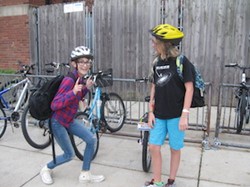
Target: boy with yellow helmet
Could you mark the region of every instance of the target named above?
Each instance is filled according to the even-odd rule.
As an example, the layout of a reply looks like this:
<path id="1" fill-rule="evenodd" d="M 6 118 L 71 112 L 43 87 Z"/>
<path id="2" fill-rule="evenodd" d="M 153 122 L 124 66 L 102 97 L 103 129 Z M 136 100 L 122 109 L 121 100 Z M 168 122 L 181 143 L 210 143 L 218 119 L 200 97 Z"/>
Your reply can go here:
<path id="1" fill-rule="evenodd" d="M 184 55 L 183 64 L 183 81 L 177 73 L 176 59 L 180 54 L 179 50 L 176 47 L 185 35 L 182 32 L 173 26 L 168 24 L 160 24 L 149 31 L 153 37 L 152 39 L 153 47 L 156 52 L 157 56 L 153 62 L 151 78 L 151 85 L 149 109 L 148 123 L 151 128 L 149 142 L 149 146 L 152 158 L 153 172 L 153 179 L 150 181 L 145 183 L 144 187 L 176 187 L 175 180 L 180 162 L 181 148 L 184 148 L 184 140 L 185 130 L 188 129 L 188 122 L 189 110 L 191 105 L 194 87 L 193 85 L 194 77 L 194 71 L 193 67 L 187 58 Z M 161 176 L 162 172 L 162 167 L 161 146 L 163 145 L 167 135 L 168 135 L 171 155 L 170 172 L 169 178 L 167 183 L 162 182 Z"/>

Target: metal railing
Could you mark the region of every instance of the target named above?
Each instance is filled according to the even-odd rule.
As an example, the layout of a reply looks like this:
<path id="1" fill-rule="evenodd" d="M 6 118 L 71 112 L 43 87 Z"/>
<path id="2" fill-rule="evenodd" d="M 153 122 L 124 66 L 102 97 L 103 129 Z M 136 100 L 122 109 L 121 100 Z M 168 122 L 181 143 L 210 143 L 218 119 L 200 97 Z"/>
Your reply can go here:
<path id="1" fill-rule="evenodd" d="M 237 125 L 236 124 L 236 113 L 237 101 L 238 101 L 235 95 L 235 90 L 241 86 L 238 84 L 229 84 L 223 83 L 220 85 L 219 94 L 219 99 L 217 109 L 217 114 L 215 130 L 215 134 L 214 145 L 215 147 L 221 145 L 238 147 L 243 148 L 250 148 L 250 143 L 249 141 L 243 142 L 242 140 L 244 135 L 245 136 L 246 140 L 250 134 L 250 124 L 246 124 L 245 120 L 244 119 L 242 131 L 240 134 L 236 134 Z M 238 141 L 239 137 L 241 137 L 241 141 Z M 219 139 L 219 136 L 223 138 Z"/>

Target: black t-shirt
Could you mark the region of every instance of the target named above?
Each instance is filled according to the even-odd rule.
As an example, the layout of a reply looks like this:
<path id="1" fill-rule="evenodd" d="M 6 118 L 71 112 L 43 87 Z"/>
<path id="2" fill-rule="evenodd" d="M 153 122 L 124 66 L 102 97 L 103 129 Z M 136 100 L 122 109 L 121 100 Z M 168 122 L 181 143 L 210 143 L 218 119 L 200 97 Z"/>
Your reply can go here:
<path id="1" fill-rule="evenodd" d="M 183 64 L 183 80 L 179 77 L 177 70 L 176 62 L 176 58 L 170 58 L 166 60 L 158 59 L 157 63 L 153 67 L 154 74 L 155 94 L 155 106 L 154 113 L 156 118 L 163 119 L 169 119 L 178 117 L 181 115 L 184 103 L 185 89 L 184 82 L 193 82 L 194 78 L 194 73 L 195 73 L 193 65 L 184 55 Z"/>

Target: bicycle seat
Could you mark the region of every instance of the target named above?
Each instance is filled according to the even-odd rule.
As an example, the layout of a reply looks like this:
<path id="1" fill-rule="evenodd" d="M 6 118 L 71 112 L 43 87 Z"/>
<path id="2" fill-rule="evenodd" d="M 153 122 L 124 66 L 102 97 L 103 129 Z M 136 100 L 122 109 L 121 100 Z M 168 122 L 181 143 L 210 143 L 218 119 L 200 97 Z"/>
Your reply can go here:
<path id="1" fill-rule="evenodd" d="M 47 68 L 45 69 L 47 73 L 53 73 L 54 72 L 54 68 Z"/>

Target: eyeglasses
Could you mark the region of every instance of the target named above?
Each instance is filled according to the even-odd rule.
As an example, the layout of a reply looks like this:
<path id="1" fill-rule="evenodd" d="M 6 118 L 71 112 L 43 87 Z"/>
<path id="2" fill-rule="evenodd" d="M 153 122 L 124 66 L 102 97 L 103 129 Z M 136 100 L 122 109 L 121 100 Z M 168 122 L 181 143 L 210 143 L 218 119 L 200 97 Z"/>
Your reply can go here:
<path id="1" fill-rule="evenodd" d="M 82 65 L 89 66 L 93 63 L 92 62 L 91 60 L 79 60 L 78 59 L 77 64 Z"/>

